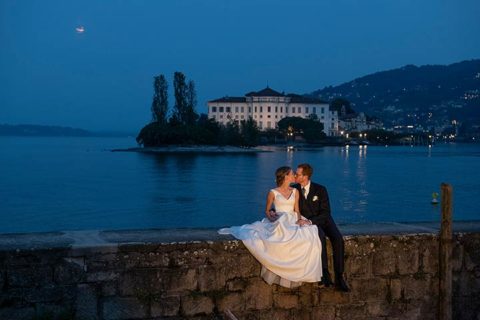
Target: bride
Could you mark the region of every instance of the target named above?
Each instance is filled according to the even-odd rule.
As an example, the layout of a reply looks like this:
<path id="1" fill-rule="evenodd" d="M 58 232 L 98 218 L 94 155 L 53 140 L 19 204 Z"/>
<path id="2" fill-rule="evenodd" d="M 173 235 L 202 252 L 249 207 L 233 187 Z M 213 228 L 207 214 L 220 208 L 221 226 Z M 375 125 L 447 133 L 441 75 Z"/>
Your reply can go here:
<path id="1" fill-rule="evenodd" d="M 322 248 L 318 234 L 317 227 L 308 220 L 300 215 L 298 202 L 299 198 L 298 190 L 289 186 L 296 181 L 291 167 L 281 167 L 275 172 L 277 188 L 270 190 L 267 196 L 266 213 L 267 218 L 250 224 L 220 229 L 219 234 L 230 234 L 241 240 L 254 257 L 262 264 L 261 276 L 269 284 L 275 283 L 285 287 L 291 288 L 299 286 L 303 282 L 316 282 L 320 281 L 322 274 L 321 252 Z M 276 211 L 271 211 L 273 203 Z"/>

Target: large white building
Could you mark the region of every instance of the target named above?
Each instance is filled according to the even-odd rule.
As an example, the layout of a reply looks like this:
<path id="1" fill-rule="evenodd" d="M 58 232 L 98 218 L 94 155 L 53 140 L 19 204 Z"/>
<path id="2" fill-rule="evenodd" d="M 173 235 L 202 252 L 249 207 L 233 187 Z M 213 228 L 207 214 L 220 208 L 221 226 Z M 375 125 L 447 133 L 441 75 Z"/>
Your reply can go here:
<path id="1" fill-rule="evenodd" d="M 225 97 L 209 101 L 208 104 L 208 117 L 215 119 L 218 123 L 226 124 L 231 121 L 236 121 L 237 123 L 250 117 L 257 122 L 258 126 L 261 130 L 272 129 L 276 128 L 279 121 L 286 117 L 297 117 L 306 118 L 313 114 L 317 116 L 319 120 L 324 126 L 324 131 L 326 135 L 331 136 L 338 135 L 338 115 L 336 111 L 330 111 L 328 103 L 321 100 L 307 97 L 296 94 L 288 94 L 280 93 L 268 87 L 260 91 L 247 93 L 244 97 Z"/>

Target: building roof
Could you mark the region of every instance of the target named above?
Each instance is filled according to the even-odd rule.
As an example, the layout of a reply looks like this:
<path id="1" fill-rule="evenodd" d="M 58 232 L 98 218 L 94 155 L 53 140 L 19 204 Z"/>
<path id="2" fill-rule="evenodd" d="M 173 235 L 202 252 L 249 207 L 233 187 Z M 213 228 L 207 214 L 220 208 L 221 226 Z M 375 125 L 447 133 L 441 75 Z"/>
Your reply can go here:
<path id="1" fill-rule="evenodd" d="M 286 96 L 282 93 L 280 93 L 268 87 L 266 87 L 266 88 L 257 92 L 253 92 L 253 91 L 246 94 L 247 97 L 254 97 L 252 96 L 259 97 L 266 97 L 264 96 L 271 97 L 282 97 Z"/>
<path id="2" fill-rule="evenodd" d="M 306 96 L 290 93 L 285 96 L 290 97 L 290 103 L 296 103 L 315 104 L 328 104 L 328 102 L 318 99 Z"/>
<path id="3" fill-rule="evenodd" d="M 226 96 L 218 99 L 207 101 L 210 102 L 220 102 L 237 103 L 241 103 L 246 102 L 246 98 L 244 97 L 230 97 Z"/>

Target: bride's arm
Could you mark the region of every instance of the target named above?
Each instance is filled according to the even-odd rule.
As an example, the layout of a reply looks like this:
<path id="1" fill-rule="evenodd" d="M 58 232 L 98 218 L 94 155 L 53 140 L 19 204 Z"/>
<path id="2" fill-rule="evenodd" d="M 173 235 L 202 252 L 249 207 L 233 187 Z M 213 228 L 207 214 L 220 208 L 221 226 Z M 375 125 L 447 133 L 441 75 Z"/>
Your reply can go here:
<path id="1" fill-rule="evenodd" d="M 273 192 L 271 191 L 269 191 L 269 193 L 267 195 L 266 207 L 265 212 L 268 219 L 272 221 L 273 220 L 275 220 L 275 217 L 272 216 L 270 211 L 271 211 L 272 206 L 275 196 Z"/>

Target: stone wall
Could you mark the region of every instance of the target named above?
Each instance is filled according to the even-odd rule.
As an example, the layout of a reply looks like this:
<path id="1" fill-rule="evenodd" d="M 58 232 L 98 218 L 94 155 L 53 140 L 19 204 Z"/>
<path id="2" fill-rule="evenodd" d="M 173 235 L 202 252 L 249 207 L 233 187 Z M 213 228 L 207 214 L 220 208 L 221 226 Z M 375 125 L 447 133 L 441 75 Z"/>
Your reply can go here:
<path id="1" fill-rule="evenodd" d="M 294 290 L 265 284 L 259 276 L 261 266 L 249 253 L 241 242 L 229 239 L 217 239 L 213 241 L 168 242 L 96 246 L 83 248 L 67 246 L 48 249 L 12 249 L 0 251 L 0 319 L 205 319 L 224 319 L 224 311 L 229 309 L 240 319 L 436 319 L 438 295 L 438 238 L 432 234 L 419 235 L 357 236 L 346 237 L 346 275 L 353 292 L 341 293 L 329 288 L 319 288 L 317 284 L 306 284 Z M 453 259 L 454 277 L 454 319 L 480 319 L 480 233 L 456 234 Z"/>

